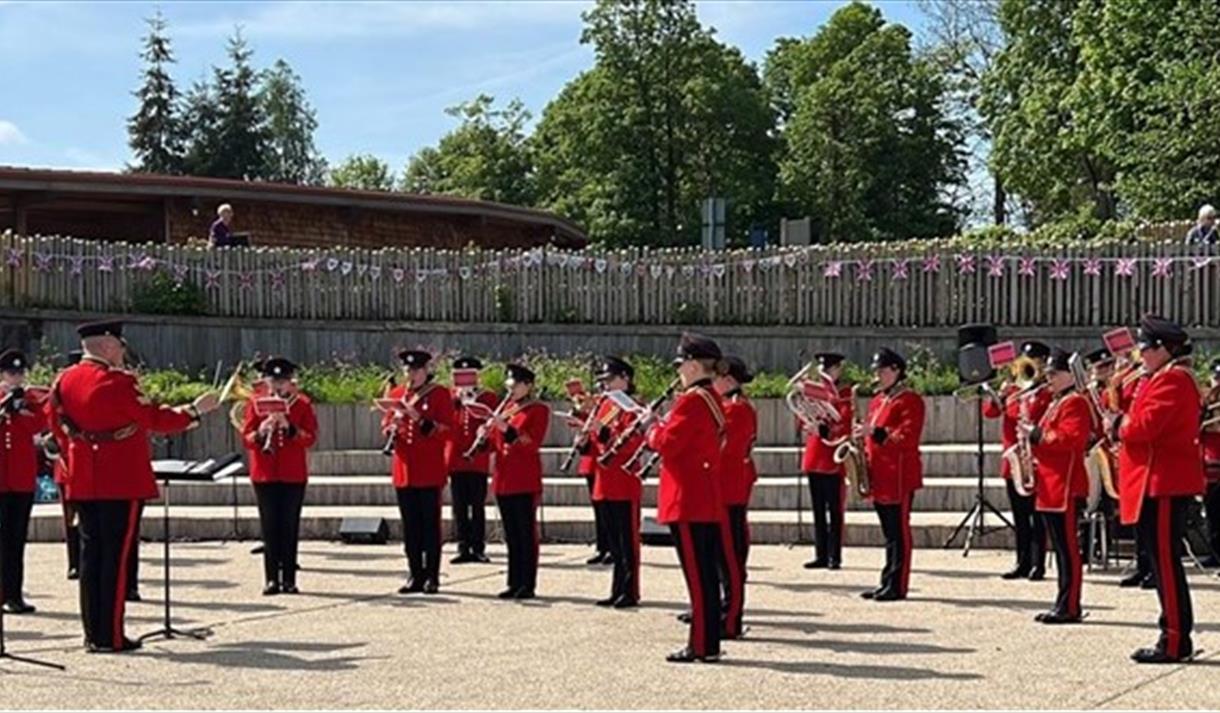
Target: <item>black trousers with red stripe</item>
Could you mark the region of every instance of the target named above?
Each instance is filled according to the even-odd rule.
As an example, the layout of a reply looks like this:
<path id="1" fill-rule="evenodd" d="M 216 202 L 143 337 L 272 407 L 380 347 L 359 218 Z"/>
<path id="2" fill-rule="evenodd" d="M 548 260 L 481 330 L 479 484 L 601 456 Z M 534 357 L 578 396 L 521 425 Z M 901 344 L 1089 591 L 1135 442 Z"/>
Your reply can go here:
<path id="1" fill-rule="evenodd" d="M 78 508 L 75 502 L 67 500 L 65 488 L 62 484 L 58 484 L 59 497 L 63 515 L 64 530 L 68 561 L 68 570 L 79 570 L 80 550 L 79 529 L 77 519 Z"/>
<path id="2" fill-rule="evenodd" d="M 125 600 L 131 551 L 137 546 L 141 502 L 132 500 L 79 501 L 80 539 L 81 543 L 80 582 L 80 604 L 86 640 L 96 646 L 120 648 L 123 643 L 124 632 Z"/>
<path id="3" fill-rule="evenodd" d="M 727 509 L 727 525 L 722 534 L 723 545 L 720 565 L 720 576 L 722 585 L 725 632 L 732 637 L 742 633 L 748 555 L 750 546 L 750 536 L 746 505 L 729 505 Z"/>
<path id="4" fill-rule="evenodd" d="M 1061 616 L 1076 617 L 1081 616 L 1081 597 L 1083 577 L 1083 568 L 1077 528 L 1077 503 L 1069 502 L 1064 512 L 1041 511 L 1039 514 L 1043 520 L 1055 553 L 1055 562 L 1058 575 L 1058 592 L 1053 612 Z"/>
<path id="5" fill-rule="evenodd" d="M 408 564 L 410 578 L 421 582 L 432 581 L 439 582 L 441 546 L 441 487 L 409 487 L 395 489 L 404 532 L 404 549 Z"/>
<path id="6" fill-rule="evenodd" d="M 807 473 L 813 508 L 813 524 L 815 548 L 815 560 L 829 564 L 842 564 L 842 546 L 844 526 L 845 480 L 841 474 L 825 473 Z"/>
<path id="7" fill-rule="evenodd" d="M 138 515 L 136 520 L 133 545 L 129 552 L 129 558 L 126 570 L 127 574 L 127 580 L 126 587 L 128 593 L 138 593 L 139 589 L 139 580 L 140 562 L 139 558 L 140 540 L 140 529 L 145 505 L 145 501 L 138 501 Z"/>
<path id="8" fill-rule="evenodd" d="M 517 591 L 535 591 L 537 582 L 539 551 L 539 537 L 536 514 L 538 496 L 531 493 L 504 495 L 497 496 L 504 536 L 508 552 L 508 588 Z"/>
<path id="9" fill-rule="evenodd" d="M 608 524 L 608 516 L 605 511 L 604 501 L 596 501 L 592 499 L 595 481 L 595 476 L 586 476 L 586 482 L 594 515 L 596 543 L 595 544 L 597 553 L 611 553 L 610 534 Z"/>
<path id="10" fill-rule="evenodd" d="M 1027 573 L 1034 569 L 1045 569 L 1047 535 L 1044 520 L 1039 517 L 1035 507 L 1035 499 L 1033 495 L 1023 496 L 1018 493 L 1011 479 L 1006 479 L 1005 483 L 1012 513 L 1016 538 L 1016 568 L 1022 572 Z"/>
<path id="11" fill-rule="evenodd" d="M 1156 646 L 1169 655 L 1180 658 L 1188 656 L 1193 652 L 1191 634 L 1193 627 L 1193 609 L 1187 581 L 1182 563 L 1184 551 L 1183 543 L 1187 514 L 1193 497 L 1146 498 L 1142 505 L 1138 527 L 1141 541 L 1145 543 L 1149 559 L 1154 572 L 1161 609 L 1159 624 L 1161 634 Z"/>
<path id="12" fill-rule="evenodd" d="M 673 523 L 670 527 L 686 582 L 691 605 L 691 617 L 688 645 L 696 656 L 716 656 L 720 654 L 721 629 L 721 587 L 719 566 L 722 556 L 724 539 L 719 523 Z"/>
<path id="13" fill-rule="evenodd" d="M 257 502 L 264 545 L 263 553 L 265 582 L 293 586 L 296 582 L 300 520 L 306 485 L 297 483 L 270 482 L 253 484 Z"/>
<path id="14" fill-rule="evenodd" d="M 912 538 L 910 524 L 910 509 L 913 493 L 901 504 L 889 504 L 875 503 L 874 507 L 878 514 L 885 542 L 886 562 L 881 575 L 879 592 L 893 593 L 902 599 L 907 596 L 909 585 L 912 545 Z"/>
<path id="15" fill-rule="evenodd" d="M 0 587 L 4 602 L 23 602 L 24 570 L 24 556 L 27 542 L 28 526 L 34 498 L 33 493 L 6 492 L 0 495 L 0 572 L 2 576 Z"/>
<path id="16" fill-rule="evenodd" d="M 637 602 L 640 598 L 640 506 L 638 502 L 629 500 L 607 500 L 601 502 L 607 523 L 609 551 L 614 557 L 614 565 L 610 598 L 618 600 L 621 596 Z"/>
<path id="17" fill-rule="evenodd" d="M 485 527 L 486 511 L 485 506 L 488 488 L 488 477 L 487 473 L 465 472 L 453 472 L 450 477 L 451 507 L 456 528 L 456 535 L 460 554 L 482 555 L 485 551 Z"/>

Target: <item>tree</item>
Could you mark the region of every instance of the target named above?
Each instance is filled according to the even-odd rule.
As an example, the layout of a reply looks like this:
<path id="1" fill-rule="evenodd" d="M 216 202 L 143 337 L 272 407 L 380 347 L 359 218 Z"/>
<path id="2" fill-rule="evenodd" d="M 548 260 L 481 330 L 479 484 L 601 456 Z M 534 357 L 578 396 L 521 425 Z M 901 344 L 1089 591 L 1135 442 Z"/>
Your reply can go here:
<path id="1" fill-rule="evenodd" d="M 261 86 L 257 95 L 259 108 L 264 118 L 266 129 L 266 159 L 265 176 L 268 180 L 290 183 L 318 185 L 325 181 L 326 165 L 315 146 L 313 136 L 318 124 L 315 111 L 309 104 L 299 78 L 285 60 L 279 58 L 272 68 L 263 72 Z"/>
<path id="2" fill-rule="evenodd" d="M 331 169 L 329 176 L 329 185 L 336 187 L 366 190 L 389 191 L 394 190 L 395 178 L 387 163 L 370 154 L 350 155 L 343 163 Z"/>
<path id="3" fill-rule="evenodd" d="M 239 28 L 229 40 L 227 50 L 230 66 L 224 69 L 214 68 L 214 87 L 217 111 L 216 127 L 220 153 L 211 160 L 208 176 L 242 179 L 258 179 L 266 176 L 268 140 L 266 126 L 256 92 L 257 74 L 250 62 L 253 52 L 243 37 Z"/>
<path id="4" fill-rule="evenodd" d="M 779 162 L 780 197 L 789 205 L 811 216 L 821 241 L 929 237 L 951 234 L 959 227 L 959 210 L 947 200 L 951 189 L 962 182 L 961 127 L 946 113 L 944 79 L 932 62 L 913 56 L 910 33 L 905 27 L 886 23 L 877 9 L 855 2 L 837 11 L 815 35 L 803 40 L 781 40 L 767 59 L 773 104 L 788 117 L 783 126 L 783 152 Z"/>
<path id="5" fill-rule="evenodd" d="M 531 116 L 519 100 L 513 100 L 503 109 L 494 109 L 494 97 L 480 95 L 471 101 L 446 109 L 447 114 L 461 119 L 460 125 L 441 139 L 437 146 L 424 148 L 410 159 L 403 175 L 403 190 L 422 193 L 440 193 L 526 206 L 533 205 L 535 196 L 532 166 L 525 130 Z"/>
<path id="6" fill-rule="evenodd" d="M 181 113 L 184 142 L 183 171 L 189 175 L 208 176 L 217 175 L 214 171 L 213 166 L 222 150 L 219 128 L 219 108 L 214 88 L 205 79 L 201 78 L 194 82 L 182 101 Z"/>
<path id="7" fill-rule="evenodd" d="M 167 24 L 158 9 L 153 18 L 146 19 L 148 34 L 144 37 L 141 58 L 144 62 L 142 86 L 133 93 L 140 103 L 137 112 L 129 118 L 127 124 L 130 145 L 136 162 L 128 169 L 139 172 L 169 174 L 179 173 L 182 168 L 183 145 L 177 104 L 180 97 L 169 72 L 169 66 L 175 63 L 170 40 L 166 33 Z"/>
<path id="8" fill-rule="evenodd" d="M 757 72 L 738 53 L 715 40 L 713 32 L 700 26 L 692 3 L 667 0 L 601 0 L 585 14 L 582 41 L 595 47 L 596 65 L 569 83 L 545 109 L 533 138 L 540 203 L 585 224 L 594 240 L 614 244 L 680 245 L 699 242 L 699 207 L 702 199 L 715 195 L 730 199 L 729 234 L 738 234 L 766 211 L 774 172 L 771 131 L 774 122 Z"/>

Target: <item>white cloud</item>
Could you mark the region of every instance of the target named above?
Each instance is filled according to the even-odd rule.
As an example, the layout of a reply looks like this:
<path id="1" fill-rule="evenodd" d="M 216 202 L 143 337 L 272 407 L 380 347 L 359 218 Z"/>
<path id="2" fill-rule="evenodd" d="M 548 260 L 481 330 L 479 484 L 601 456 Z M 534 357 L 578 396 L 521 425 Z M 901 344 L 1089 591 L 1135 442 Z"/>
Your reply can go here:
<path id="1" fill-rule="evenodd" d="M 29 143 L 28 139 L 14 123 L 4 120 L 0 120 L 0 146 L 11 145 L 11 146 L 22 145 Z"/>

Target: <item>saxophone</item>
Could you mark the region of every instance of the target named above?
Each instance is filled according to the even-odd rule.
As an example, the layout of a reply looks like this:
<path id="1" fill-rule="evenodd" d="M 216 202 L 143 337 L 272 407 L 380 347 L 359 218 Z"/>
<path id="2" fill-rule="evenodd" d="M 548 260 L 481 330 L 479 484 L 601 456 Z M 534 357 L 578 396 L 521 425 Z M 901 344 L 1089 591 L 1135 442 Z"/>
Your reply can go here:
<path id="1" fill-rule="evenodd" d="M 1036 473 L 1028 431 L 1033 425 L 1030 415 L 1030 406 L 1033 399 L 1044 386 L 1038 386 L 1019 397 L 1018 407 L 1019 409 L 1017 439 L 1014 444 L 1004 451 L 1002 458 L 1008 462 L 1014 488 L 1021 497 L 1027 497 L 1033 494 L 1036 482 Z"/>

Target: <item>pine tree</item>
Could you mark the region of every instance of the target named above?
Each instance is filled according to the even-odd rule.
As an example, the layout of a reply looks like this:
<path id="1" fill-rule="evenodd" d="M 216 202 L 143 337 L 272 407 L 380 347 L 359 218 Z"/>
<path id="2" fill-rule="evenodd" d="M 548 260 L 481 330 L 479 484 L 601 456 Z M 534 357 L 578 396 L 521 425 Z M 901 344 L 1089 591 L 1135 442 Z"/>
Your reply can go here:
<path id="1" fill-rule="evenodd" d="M 326 164 L 314 145 L 313 135 L 318 125 L 315 111 L 308 102 L 299 77 L 284 59 L 279 59 L 271 69 L 264 71 L 258 97 L 259 108 L 266 121 L 266 137 L 267 145 L 265 178 L 274 181 L 314 185 L 324 183 L 326 175 Z"/>
<path id="2" fill-rule="evenodd" d="M 143 84 L 133 94 L 139 101 L 139 109 L 128 120 L 129 144 L 134 154 L 135 162 L 128 167 L 130 171 L 169 174 L 181 173 L 183 142 L 177 108 L 179 96 L 169 72 L 169 66 L 175 63 L 170 40 L 166 33 L 167 23 L 158 10 L 155 16 L 146 20 L 149 30 L 143 41 L 143 49 L 139 57 L 144 61 Z"/>
<path id="3" fill-rule="evenodd" d="M 253 51 L 242 36 L 239 28 L 229 40 L 227 51 L 231 65 L 224 69 L 214 68 L 214 84 L 217 112 L 217 134 L 219 155 L 213 157 L 209 176 L 251 180 L 262 179 L 266 174 L 266 154 L 267 138 L 265 124 L 256 93 L 257 75 L 250 62 Z"/>
<path id="4" fill-rule="evenodd" d="M 216 163 L 220 155 L 219 110 L 215 90 L 205 79 L 200 78 L 193 85 L 181 102 L 182 132 L 184 138 L 183 171 L 189 175 L 210 176 L 218 175 Z"/>

